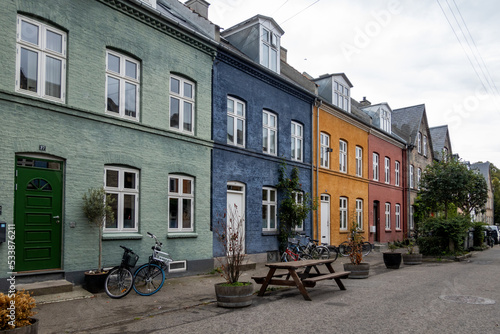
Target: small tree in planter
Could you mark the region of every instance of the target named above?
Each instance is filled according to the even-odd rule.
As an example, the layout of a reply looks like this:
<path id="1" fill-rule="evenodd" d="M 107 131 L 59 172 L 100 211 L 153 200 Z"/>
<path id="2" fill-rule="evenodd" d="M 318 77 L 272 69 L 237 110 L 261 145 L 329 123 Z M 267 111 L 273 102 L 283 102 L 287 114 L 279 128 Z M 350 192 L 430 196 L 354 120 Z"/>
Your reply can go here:
<path id="1" fill-rule="evenodd" d="M 350 238 L 349 240 L 348 251 L 350 263 L 344 263 L 344 270 L 352 272 L 351 273 L 348 278 L 367 278 L 369 274 L 369 263 L 362 263 L 363 258 L 362 251 L 363 236 L 358 233 L 358 226 L 357 221 L 353 220 L 350 226 L 349 231 Z"/>
<path id="2" fill-rule="evenodd" d="M 82 198 L 83 202 L 83 211 L 90 225 L 93 226 L 98 227 L 99 235 L 98 267 L 96 271 L 90 271 L 86 273 L 86 277 L 87 289 L 92 292 L 98 292 L 101 288 L 101 280 L 103 287 L 105 276 L 103 275 L 102 264 L 102 239 L 103 227 L 106 220 L 114 221 L 114 213 L 111 205 L 115 202 L 110 196 L 106 194 L 104 188 L 100 188 L 92 188 L 88 189 L 88 193 L 84 194 Z M 98 274 L 100 277 L 96 283 L 94 288 L 94 283 L 90 283 L 89 275 L 94 275 Z"/>
<path id="3" fill-rule="evenodd" d="M 406 265 L 410 265 L 421 264 L 422 262 L 422 254 L 416 253 L 414 248 L 415 246 L 414 240 L 409 240 L 409 242 L 407 248 L 407 254 L 403 254 L 403 263 Z"/>
<path id="4" fill-rule="evenodd" d="M 224 283 L 219 283 L 215 284 L 215 289 L 217 298 L 218 306 L 234 308 L 248 306 L 252 304 L 253 284 L 250 282 L 240 282 L 239 280 L 241 273 L 241 267 L 246 258 L 245 249 L 244 217 L 239 215 L 238 208 L 235 204 L 233 207 L 229 207 L 227 213 L 222 216 L 217 222 L 214 231 L 217 240 L 222 247 L 224 254 L 222 257 L 216 257 L 219 263 L 222 271 L 221 275 L 227 281 Z"/>
<path id="5" fill-rule="evenodd" d="M 0 293 L 0 331 L 6 331 L 13 330 L 17 328 L 30 326 L 31 328 L 27 329 L 26 333 L 38 333 L 38 320 L 32 317 L 37 313 L 32 310 L 37 306 L 35 300 L 29 293 L 23 290 L 10 294 Z"/>

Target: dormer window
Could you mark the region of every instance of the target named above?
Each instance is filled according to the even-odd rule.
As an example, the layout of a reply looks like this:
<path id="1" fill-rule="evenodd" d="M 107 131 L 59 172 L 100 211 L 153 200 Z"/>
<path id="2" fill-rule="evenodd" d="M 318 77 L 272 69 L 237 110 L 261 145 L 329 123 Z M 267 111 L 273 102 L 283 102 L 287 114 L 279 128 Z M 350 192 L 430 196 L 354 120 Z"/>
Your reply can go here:
<path id="1" fill-rule="evenodd" d="M 391 115 L 389 111 L 387 110 L 381 110 L 380 115 L 380 125 L 381 129 L 387 132 L 391 133 Z"/>
<path id="2" fill-rule="evenodd" d="M 266 28 L 262 28 L 262 32 L 261 37 L 262 35 L 261 52 L 262 50 L 261 57 L 261 65 L 265 66 L 275 72 L 278 72 L 279 36 L 275 34 Z"/>
<path id="3" fill-rule="evenodd" d="M 349 88 L 346 86 L 336 81 L 334 83 L 334 98 L 333 103 L 338 107 L 348 112 L 350 111 L 349 105 L 350 97 L 349 92 Z"/>

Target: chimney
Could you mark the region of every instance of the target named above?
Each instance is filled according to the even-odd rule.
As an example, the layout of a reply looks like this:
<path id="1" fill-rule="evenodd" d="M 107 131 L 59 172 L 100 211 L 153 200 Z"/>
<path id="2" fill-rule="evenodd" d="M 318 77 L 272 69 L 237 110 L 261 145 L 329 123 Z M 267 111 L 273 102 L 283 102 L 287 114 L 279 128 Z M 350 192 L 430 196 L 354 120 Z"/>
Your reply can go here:
<path id="1" fill-rule="evenodd" d="M 287 49 L 283 48 L 285 47 L 280 47 L 280 60 L 286 63 L 287 61 Z"/>
<path id="2" fill-rule="evenodd" d="M 189 0 L 184 4 L 188 7 L 193 11 L 208 20 L 208 8 L 210 5 L 209 3 L 203 0 Z"/>
<path id="3" fill-rule="evenodd" d="M 362 101 L 360 101 L 360 104 L 364 107 L 371 105 L 371 102 L 367 100 L 365 96 L 364 96 Z"/>

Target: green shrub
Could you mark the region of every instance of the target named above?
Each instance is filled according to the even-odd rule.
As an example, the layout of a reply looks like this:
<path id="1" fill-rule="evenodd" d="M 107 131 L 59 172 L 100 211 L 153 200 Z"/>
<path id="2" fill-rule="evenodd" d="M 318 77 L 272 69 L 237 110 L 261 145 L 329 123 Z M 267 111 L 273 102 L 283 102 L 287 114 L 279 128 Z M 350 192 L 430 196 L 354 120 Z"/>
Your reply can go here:
<path id="1" fill-rule="evenodd" d="M 419 248 L 419 252 L 423 255 L 441 255 L 447 251 L 448 247 L 448 242 L 441 237 L 433 236 L 425 236 L 417 238 L 417 243 Z"/>
<path id="2" fill-rule="evenodd" d="M 420 253 L 427 255 L 431 255 L 454 254 L 462 251 L 462 246 L 470 228 L 473 227 L 468 216 L 458 215 L 447 219 L 440 217 L 427 219 L 419 224 L 419 235 L 418 242 Z"/>

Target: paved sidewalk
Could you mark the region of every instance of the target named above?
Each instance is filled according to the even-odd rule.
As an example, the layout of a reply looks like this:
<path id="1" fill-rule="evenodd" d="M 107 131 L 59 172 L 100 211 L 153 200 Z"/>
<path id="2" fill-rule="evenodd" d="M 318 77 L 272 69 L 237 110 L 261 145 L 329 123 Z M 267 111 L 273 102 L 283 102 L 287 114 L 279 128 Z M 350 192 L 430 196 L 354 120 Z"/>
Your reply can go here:
<path id="1" fill-rule="evenodd" d="M 92 295 L 80 288 L 76 287 L 80 294 L 75 293 L 72 300 L 61 300 L 62 296 L 55 295 L 35 297 L 38 303 L 37 309 L 38 313 L 36 317 L 40 319 L 40 333 L 89 333 L 96 332 L 100 327 L 115 326 L 160 314 L 181 310 L 215 302 L 214 284 L 225 281 L 219 274 L 207 274 L 174 278 L 168 278 L 160 291 L 154 295 L 147 297 L 141 296 L 132 291 L 125 297 L 121 299 L 111 299 L 104 293 Z M 371 252 L 363 261 L 371 264 L 370 275 L 374 275 L 378 273 L 387 271 L 383 263 L 382 253 Z M 268 270 L 264 263 L 258 263 L 255 269 L 243 272 L 240 281 L 252 281 L 251 277 L 255 275 L 265 275 Z M 350 260 L 346 257 L 339 257 L 333 264 L 335 271 L 343 271 L 343 264 Z M 260 285 L 254 284 L 254 291 L 260 290 Z M 296 294 L 300 295 L 298 289 Z M 270 293 L 281 293 L 278 291 Z"/>

